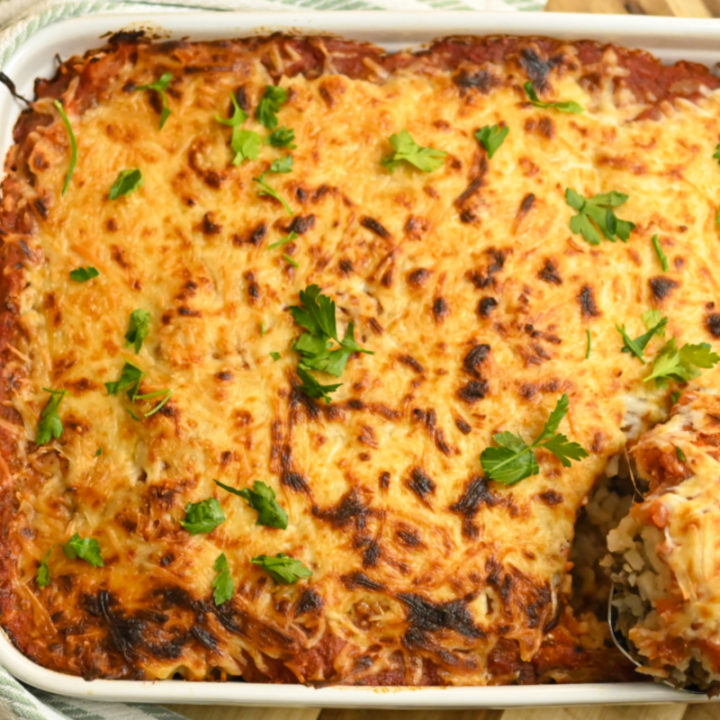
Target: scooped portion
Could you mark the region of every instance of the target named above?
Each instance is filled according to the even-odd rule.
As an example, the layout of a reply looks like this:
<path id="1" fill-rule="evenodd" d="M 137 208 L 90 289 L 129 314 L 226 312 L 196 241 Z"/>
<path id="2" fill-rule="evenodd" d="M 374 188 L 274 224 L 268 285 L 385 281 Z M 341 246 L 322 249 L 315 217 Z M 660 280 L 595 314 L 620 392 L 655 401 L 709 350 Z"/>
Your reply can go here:
<path id="1" fill-rule="evenodd" d="M 676 403 L 668 420 L 642 435 L 629 450 L 639 481 L 650 484 L 643 500 L 632 505 L 630 512 L 608 536 L 609 563 L 615 587 L 613 602 L 615 613 L 614 630 L 627 640 L 629 652 L 642 663 L 639 671 L 679 687 L 699 689 L 713 694 L 720 691 L 720 395 L 702 392 L 687 392 Z"/>

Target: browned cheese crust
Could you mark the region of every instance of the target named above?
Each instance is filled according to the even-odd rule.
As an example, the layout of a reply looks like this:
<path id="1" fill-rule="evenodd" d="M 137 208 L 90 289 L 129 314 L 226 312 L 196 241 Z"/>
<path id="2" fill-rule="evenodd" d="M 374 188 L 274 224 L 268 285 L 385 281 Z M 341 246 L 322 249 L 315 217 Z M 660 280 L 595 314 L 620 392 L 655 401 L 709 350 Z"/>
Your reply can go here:
<path id="1" fill-rule="evenodd" d="M 668 333 L 695 343 L 720 334 L 720 322 L 706 306 L 717 292 L 715 198 L 699 189 L 718 179 L 712 153 L 719 134 L 718 80 L 705 68 L 682 63 L 667 68 L 645 53 L 592 43 L 504 37 L 443 39 L 420 53 L 386 54 L 377 47 L 321 37 L 274 37 L 211 43 L 156 43 L 125 34 L 101 49 L 65 61 L 52 81 L 37 81 L 34 107 L 20 117 L 6 165 L 2 205 L 2 347 L 0 621 L 18 648 L 44 666 L 90 678 L 167 678 L 362 684 L 485 684 L 620 678 L 628 675 L 597 620 L 567 610 L 569 554 L 576 514 L 609 458 L 623 449 L 627 395 L 643 392 L 649 407 L 665 407 L 668 393 L 644 385 L 642 363 L 621 351 L 616 321 L 640 331 L 639 314 L 652 305 L 670 316 Z M 353 321 L 358 342 L 375 354 L 352 356 L 328 405 L 300 392 L 292 343 L 301 332 L 286 310 L 312 282 L 337 302 L 339 325 Z M 539 451 L 540 473 L 510 488 L 484 479 L 478 456 L 500 429 L 535 437 L 562 392 L 571 399 L 562 430 L 591 453 L 566 469 L 549 452 Z M 278 123 L 296 130 L 292 172 L 264 176 L 295 212 L 292 217 L 253 180 L 286 152 L 264 145 L 257 160 L 232 165 L 228 129 L 214 119 L 228 114 L 231 92 L 249 113 L 245 127 L 266 134 L 253 113 L 269 83 L 289 90 Z M 568 229 L 567 185 L 588 196 L 614 190 L 630 195 L 618 214 L 636 223 L 630 242 L 590 246 Z M 124 361 L 142 366 L 144 394 L 170 386 L 173 396 L 159 413 L 135 421 L 103 384 L 117 378 Z M 448 151 L 442 167 L 428 174 L 405 165 L 390 173 L 381 164 L 391 134 L 406 128 L 420 144 Z M 287 530 L 264 527 L 243 500 L 219 489 L 214 479 L 242 489 L 257 479 L 270 485 L 290 517 Z M 292 585 L 278 585 L 249 558 L 280 551 L 301 560 L 314 574 Z M 186 504 L 213 497 L 221 502 L 227 520 L 209 534 L 191 535 L 181 527 Z M 59 410 L 65 428 L 61 439 L 36 447 L 37 419 L 49 397 L 42 387 L 68 390 Z M 74 533 L 99 541 L 104 568 L 69 558 L 60 549 Z M 138 355 L 123 342 L 130 313 L 138 307 L 151 312 L 150 333 Z M 60 195 L 71 148 L 52 98 L 61 98 L 78 140 L 78 164 L 66 194 Z M 214 560 L 225 552 L 235 584 L 233 599 L 217 606 L 213 600 Z M 577 116 L 531 105 L 523 89 L 529 78 L 544 100 L 577 100 L 586 110 Z M 107 194 L 120 169 L 142 168 L 144 187 L 116 201 Z M 478 127 L 499 123 L 511 130 L 492 160 L 473 137 Z M 159 130 L 159 95 L 135 89 L 171 72 L 168 122 Z M 95 266 L 100 277 L 82 284 L 69 281 L 70 269 Z M 671 264 L 662 274 L 649 239 L 658 233 Z M 50 585 L 38 587 L 35 572 L 49 550 Z M 268 247 L 292 231 L 298 236 L 278 251 Z M 588 329 L 595 349 L 585 358 Z"/>

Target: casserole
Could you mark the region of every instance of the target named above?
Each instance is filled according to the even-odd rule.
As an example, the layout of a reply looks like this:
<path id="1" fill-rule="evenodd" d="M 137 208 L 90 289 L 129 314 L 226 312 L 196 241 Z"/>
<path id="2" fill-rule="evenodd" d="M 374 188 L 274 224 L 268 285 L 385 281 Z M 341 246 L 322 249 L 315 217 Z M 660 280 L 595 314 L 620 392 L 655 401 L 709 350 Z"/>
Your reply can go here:
<path id="1" fill-rule="evenodd" d="M 324 700 L 321 702 L 325 703 L 327 701 Z"/>

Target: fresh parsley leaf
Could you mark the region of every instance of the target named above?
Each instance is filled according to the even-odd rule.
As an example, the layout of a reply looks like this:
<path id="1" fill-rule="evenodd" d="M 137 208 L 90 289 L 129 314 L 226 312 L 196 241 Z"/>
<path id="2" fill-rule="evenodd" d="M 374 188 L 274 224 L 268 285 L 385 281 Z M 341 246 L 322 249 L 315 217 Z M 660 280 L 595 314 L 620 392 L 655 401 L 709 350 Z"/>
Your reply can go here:
<path id="1" fill-rule="evenodd" d="M 290 233 L 283 238 L 275 242 L 268 246 L 268 249 L 271 250 L 281 247 L 297 239 L 298 235 L 295 231 L 291 231 Z"/>
<path id="2" fill-rule="evenodd" d="M 276 114 L 287 101 L 288 97 L 288 91 L 280 87 L 267 85 L 265 89 L 263 96 L 258 105 L 257 112 L 257 118 L 261 124 L 271 131 L 277 127 L 278 122 Z"/>
<path id="3" fill-rule="evenodd" d="M 492 159 L 493 156 L 503 143 L 509 131 L 509 127 L 505 126 L 501 128 L 498 124 L 491 126 L 485 126 L 476 131 L 475 136 L 478 142 L 485 148 L 488 159 Z"/>
<path id="4" fill-rule="evenodd" d="M 106 382 L 105 386 L 109 394 L 114 395 L 127 390 L 127 394 L 131 401 L 134 401 L 138 395 L 141 381 L 146 373 L 130 363 L 125 362 L 121 372 L 120 378 L 116 381 L 110 382 Z"/>
<path id="5" fill-rule="evenodd" d="M 173 78 L 172 73 L 164 73 L 157 81 L 149 84 L 137 86 L 134 90 L 145 90 L 157 92 L 161 100 L 161 113 L 159 127 L 161 131 L 171 113 L 166 92 Z"/>
<path id="6" fill-rule="evenodd" d="M 586 331 L 586 346 L 585 359 L 589 359 L 591 352 L 592 337 L 589 327 Z"/>
<path id="7" fill-rule="evenodd" d="M 48 562 L 51 554 L 51 550 L 48 550 L 44 555 L 36 571 L 36 583 L 40 588 L 47 587 L 50 583 L 50 576 Z"/>
<path id="8" fill-rule="evenodd" d="M 81 538 L 76 532 L 69 541 L 63 546 L 63 550 L 66 556 L 70 559 L 80 559 L 85 561 L 94 567 L 103 567 L 104 563 L 101 554 L 100 546 L 97 540 L 93 538 Z"/>
<path id="9" fill-rule="evenodd" d="M 253 180 L 258 183 L 261 189 L 257 191 L 259 196 L 271 196 L 281 203 L 290 216 L 295 215 L 292 209 L 289 205 L 264 179 L 266 172 L 264 172 L 258 177 L 254 177 Z"/>
<path id="10" fill-rule="evenodd" d="M 136 168 L 134 169 L 125 169 L 120 171 L 116 179 L 109 192 L 108 196 L 110 200 L 114 200 L 144 186 L 144 182 L 141 171 Z"/>
<path id="11" fill-rule="evenodd" d="M 332 299 L 321 292 L 321 288 L 316 283 L 299 292 L 300 306 L 290 306 L 289 311 L 296 323 L 307 330 L 313 335 L 320 336 L 324 335 L 330 338 L 337 339 L 336 317 L 336 305 Z"/>
<path id="12" fill-rule="evenodd" d="M 296 145 L 294 144 L 295 134 L 295 130 L 282 126 L 271 133 L 268 139 L 269 144 L 275 147 L 285 147 L 289 149 L 295 149 Z"/>
<path id="13" fill-rule="evenodd" d="M 571 460 L 580 460 L 590 454 L 578 443 L 570 441 L 564 434 L 556 432 L 568 410 L 569 402 L 568 394 L 563 394 L 550 414 L 541 432 L 531 445 L 527 445 L 521 436 L 507 431 L 495 434 L 493 439 L 498 447 L 488 447 L 481 453 L 481 464 L 488 478 L 507 485 L 515 484 L 521 480 L 539 473 L 539 467 L 534 450 L 541 447 L 549 451 L 566 467 L 571 466 Z"/>
<path id="14" fill-rule="evenodd" d="M 616 325 L 616 328 L 622 336 L 624 341 L 624 345 L 621 351 L 625 353 L 630 353 L 636 357 L 643 363 L 645 363 L 643 352 L 654 335 L 663 335 L 668 321 L 668 317 L 660 317 L 654 325 L 650 327 L 646 333 L 634 339 L 630 338 L 625 329 L 625 325 L 621 326 Z M 648 311 L 642 315 L 643 322 L 648 321 L 657 319 L 657 315 L 662 315 L 657 311 Z M 651 316 L 647 313 L 653 313 Z"/>
<path id="15" fill-rule="evenodd" d="M 649 330 L 660 323 L 663 318 L 662 310 L 654 309 L 649 309 L 641 314 L 641 319 L 646 329 Z M 665 332 L 665 325 L 658 331 L 657 335 L 664 336 Z"/>
<path id="16" fill-rule="evenodd" d="M 676 446 L 675 448 L 677 457 L 680 462 L 685 463 L 687 462 L 686 457 L 683 451 L 680 447 Z"/>
<path id="17" fill-rule="evenodd" d="M 58 414 L 58 409 L 67 391 L 65 390 L 57 390 L 44 387 L 43 391 L 50 393 L 50 397 L 42 411 L 39 418 L 36 436 L 36 445 L 41 445 L 46 444 L 53 439 L 58 439 L 62 436 L 64 429 L 63 423 Z"/>
<path id="18" fill-rule="evenodd" d="M 668 272 L 669 266 L 667 258 L 661 246 L 658 235 L 654 234 L 651 240 L 654 249 L 662 268 L 663 272 Z"/>
<path id="19" fill-rule="evenodd" d="M 430 172 L 436 170 L 444 164 L 447 152 L 429 147 L 423 147 L 416 143 L 409 132 L 404 129 L 399 133 L 389 135 L 389 142 L 394 152 L 387 155 L 381 160 L 381 164 L 392 173 L 403 161 L 410 164 L 424 172 Z"/>
<path id="20" fill-rule="evenodd" d="M 53 104 L 60 116 L 69 138 L 71 150 L 71 157 L 61 194 L 64 195 L 67 190 L 77 162 L 77 142 L 71 124 L 62 104 L 62 102 L 56 99 Z"/>
<path id="21" fill-rule="evenodd" d="M 137 309 L 131 313 L 129 321 L 129 326 L 125 335 L 126 345 L 134 345 L 136 354 L 139 353 L 145 339 L 149 333 L 150 314 L 147 310 Z"/>
<path id="22" fill-rule="evenodd" d="M 611 209 L 625 203 L 629 199 L 627 195 L 613 191 L 596 195 L 591 198 L 586 198 L 576 192 L 568 187 L 565 194 L 566 202 L 579 213 L 570 219 L 570 229 L 575 233 L 582 234 L 583 238 L 591 245 L 599 245 L 603 236 L 614 243 L 619 239 L 626 242 L 635 226 L 632 222 L 619 219 Z"/>
<path id="23" fill-rule="evenodd" d="M 303 578 L 308 578 L 312 576 L 312 572 L 301 562 L 283 553 L 280 553 L 274 556 L 260 555 L 251 559 L 252 563 L 261 566 L 270 576 L 276 584 L 292 584 Z"/>
<path id="24" fill-rule="evenodd" d="M 287 173 L 291 172 L 293 164 L 293 156 L 289 154 L 283 157 L 273 160 L 269 168 L 269 172 L 274 173 Z"/>
<path id="25" fill-rule="evenodd" d="M 573 114 L 583 113 L 583 107 L 574 101 L 550 102 L 541 102 L 531 81 L 527 81 L 523 86 L 526 94 L 532 105 L 540 108 L 555 109 L 561 112 Z"/>
<path id="26" fill-rule="evenodd" d="M 71 280 L 75 282 L 84 283 L 100 275 L 97 269 L 91 266 L 83 267 L 81 266 L 69 272 Z"/>
<path id="27" fill-rule="evenodd" d="M 181 526 L 191 534 L 209 533 L 221 524 L 226 519 L 221 506 L 216 498 L 209 498 L 196 503 L 187 503 L 185 509 L 186 515 L 185 520 L 181 521 Z"/>
<path id="28" fill-rule="evenodd" d="M 303 384 L 298 388 L 309 397 L 315 399 L 324 399 L 326 403 L 332 402 L 329 394 L 336 391 L 341 385 L 341 383 L 324 385 L 315 379 L 301 363 L 297 368 L 297 373 Z"/>
<path id="29" fill-rule="evenodd" d="M 258 157 L 262 144 L 262 137 L 256 132 L 242 128 L 241 126 L 248 117 L 239 105 L 233 92 L 230 96 L 233 107 L 233 113 L 231 117 L 226 119 L 218 115 L 215 116 L 216 121 L 232 128 L 230 143 L 230 147 L 235 154 L 232 161 L 232 165 L 239 165 L 245 160 L 254 160 Z"/>
<path id="30" fill-rule="evenodd" d="M 214 590 L 213 598 L 217 607 L 231 599 L 234 593 L 234 582 L 229 569 L 227 558 L 223 552 L 217 558 L 214 564 L 213 569 L 218 573 L 211 583 Z"/>
<path id="31" fill-rule="evenodd" d="M 280 353 L 275 351 L 271 351 L 269 354 L 272 359 L 276 362 L 280 360 L 281 359 L 281 355 Z"/>
<path id="32" fill-rule="evenodd" d="M 707 343 L 687 344 L 678 349 L 675 338 L 671 338 L 663 347 L 655 359 L 651 374 L 645 378 L 645 382 L 655 379 L 657 386 L 663 386 L 670 380 L 684 383 L 700 375 L 700 368 L 705 369 L 714 367 L 720 359 L 719 355 L 713 352 L 711 345 Z"/>
<path id="33" fill-rule="evenodd" d="M 238 490 L 215 479 L 216 484 L 223 489 L 246 500 L 251 507 L 258 513 L 257 524 L 265 526 L 286 529 L 288 522 L 288 516 L 284 509 L 277 503 L 273 489 L 263 482 L 255 481 L 252 489 L 247 488 Z"/>

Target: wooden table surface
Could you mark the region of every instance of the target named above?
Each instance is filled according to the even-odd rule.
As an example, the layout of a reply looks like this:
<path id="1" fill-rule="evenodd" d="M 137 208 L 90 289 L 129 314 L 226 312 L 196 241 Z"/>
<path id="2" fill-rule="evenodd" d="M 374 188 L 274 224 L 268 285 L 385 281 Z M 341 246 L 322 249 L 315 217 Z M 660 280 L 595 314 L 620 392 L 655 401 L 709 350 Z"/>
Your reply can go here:
<path id="1" fill-rule="evenodd" d="M 720 703 L 690 706 L 681 704 L 646 706 L 585 706 L 566 708 L 497 710 L 435 711 L 428 710 L 408 711 L 289 709 L 244 708 L 223 706 L 168 705 L 191 720 L 364 720 L 371 715 L 373 720 L 720 720 Z M 720 0 L 548 0 L 546 6 L 548 11 L 670 15 L 690 17 L 720 17 Z"/>

